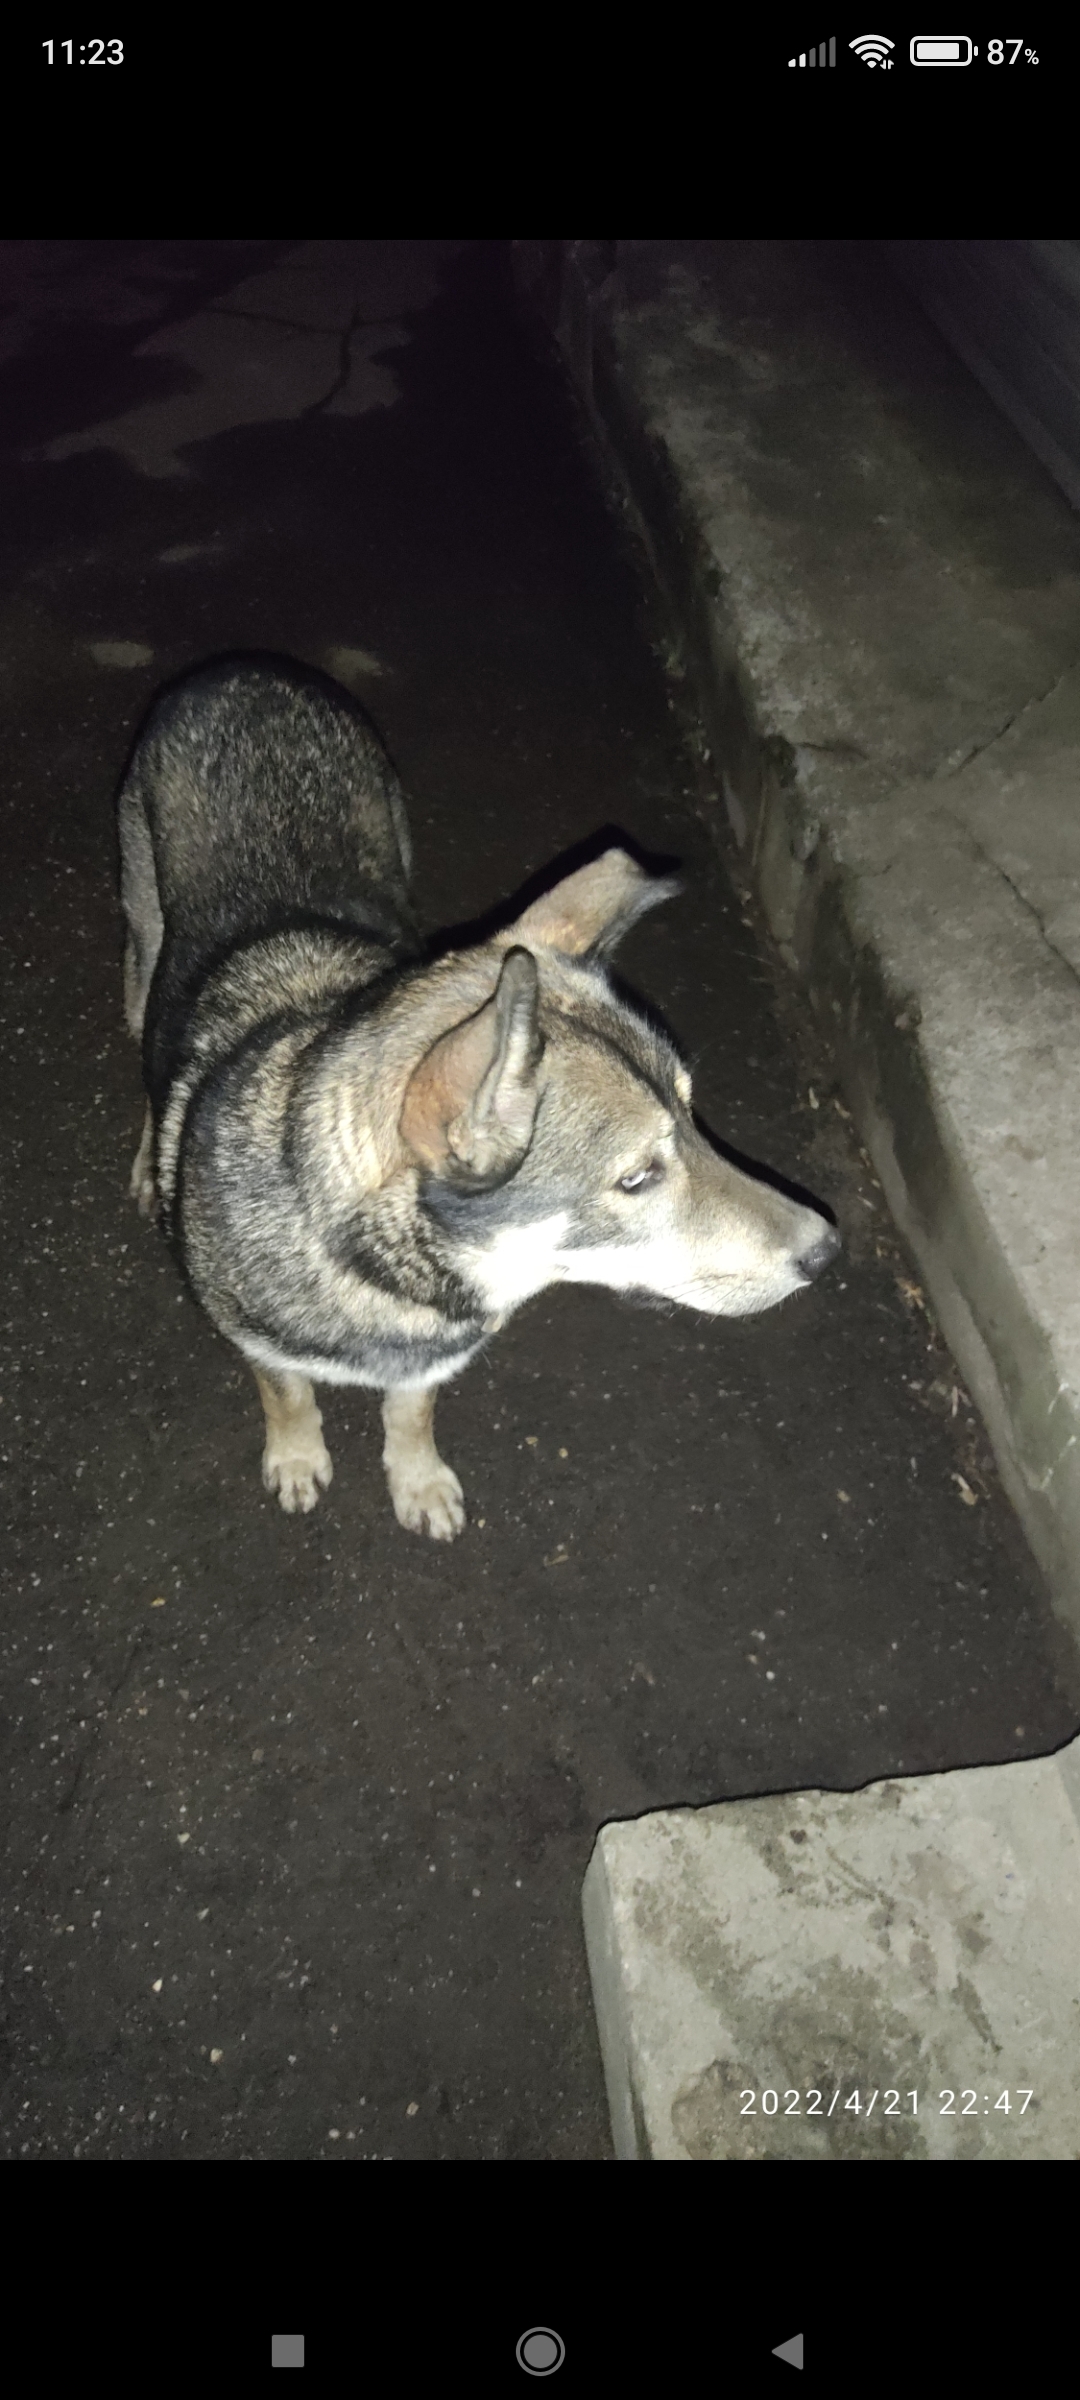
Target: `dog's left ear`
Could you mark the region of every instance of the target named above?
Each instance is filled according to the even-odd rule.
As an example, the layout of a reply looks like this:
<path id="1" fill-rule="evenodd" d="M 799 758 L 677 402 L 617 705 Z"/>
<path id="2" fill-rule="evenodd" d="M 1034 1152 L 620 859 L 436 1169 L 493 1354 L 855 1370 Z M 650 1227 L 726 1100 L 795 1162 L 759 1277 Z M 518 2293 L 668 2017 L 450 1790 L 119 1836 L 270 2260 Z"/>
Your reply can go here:
<path id="1" fill-rule="evenodd" d="M 494 997 L 474 1015 L 442 1036 L 423 1058 L 410 1079 L 400 1120 L 401 1133 L 412 1154 L 438 1178 L 468 1192 L 489 1189 L 507 1180 L 521 1163 L 530 1144 L 539 1096 L 538 1071 L 544 1047 L 537 1027 L 539 984 L 537 963 L 529 951 L 514 947 L 505 955 Z"/>
<path id="2" fill-rule="evenodd" d="M 570 956 L 607 956 L 644 912 L 679 893 L 679 878 L 650 876 L 621 848 L 612 848 L 588 865 L 574 872 L 528 908 L 512 929 L 513 940 L 546 946 Z"/>

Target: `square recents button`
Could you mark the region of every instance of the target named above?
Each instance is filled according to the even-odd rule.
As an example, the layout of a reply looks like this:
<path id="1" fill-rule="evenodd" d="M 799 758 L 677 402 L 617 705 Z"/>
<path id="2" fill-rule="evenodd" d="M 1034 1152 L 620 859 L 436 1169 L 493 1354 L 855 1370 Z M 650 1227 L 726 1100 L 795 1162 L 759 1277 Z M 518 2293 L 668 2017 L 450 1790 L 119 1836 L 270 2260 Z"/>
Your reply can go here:
<path id="1" fill-rule="evenodd" d="M 305 2362 L 304 2353 L 305 2336 L 296 2336 L 274 2335 L 272 2339 L 272 2367 L 303 2367 Z"/>

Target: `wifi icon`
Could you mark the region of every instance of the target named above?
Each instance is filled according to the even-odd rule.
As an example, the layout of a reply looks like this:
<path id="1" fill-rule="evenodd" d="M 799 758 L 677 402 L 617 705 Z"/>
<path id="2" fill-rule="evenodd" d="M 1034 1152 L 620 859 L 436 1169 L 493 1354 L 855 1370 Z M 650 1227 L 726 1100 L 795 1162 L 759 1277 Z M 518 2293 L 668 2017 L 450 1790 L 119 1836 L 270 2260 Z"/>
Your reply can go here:
<path id="1" fill-rule="evenodd" d="M 873 68 L 882 67 L 891 68 L 895 62 L 889 54 L 896 45 L 888 37 L 867 36 L 854 38 L 848 45 L 867 66 Z"/>

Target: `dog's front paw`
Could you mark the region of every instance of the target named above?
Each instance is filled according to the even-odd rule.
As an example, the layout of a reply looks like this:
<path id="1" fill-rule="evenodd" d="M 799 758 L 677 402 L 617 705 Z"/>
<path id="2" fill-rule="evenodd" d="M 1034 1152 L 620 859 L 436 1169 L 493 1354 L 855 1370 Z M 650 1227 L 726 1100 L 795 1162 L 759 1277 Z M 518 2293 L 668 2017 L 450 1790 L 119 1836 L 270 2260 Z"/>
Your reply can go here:
<path id="1" fill-rule="evenodd" d="M 393 1506 L 399 1523 L 407 1529 L 428 1536 L 435 1541 L 451 1541 L 465 1528 L 466 1516 L 461 1485 L 454 1471 L 439 1459 L 432 1464 L 412 1470 L 399 1470 L 388 1478 Z"/>
<path id="2" fill-rule="evenodd" d="M 308 1513 L 315 1507 L 322 1491 L 329 1487 L 333 1474 L 332 1460 L 321 1438 L 317 1435 L 303 1446 L 296 1441 L 274 1445 L 268 1442 L 263 1456 L 262 1477 L 267 1491 L 277 1496 L 281 1506 L 287 1513 Z"/>

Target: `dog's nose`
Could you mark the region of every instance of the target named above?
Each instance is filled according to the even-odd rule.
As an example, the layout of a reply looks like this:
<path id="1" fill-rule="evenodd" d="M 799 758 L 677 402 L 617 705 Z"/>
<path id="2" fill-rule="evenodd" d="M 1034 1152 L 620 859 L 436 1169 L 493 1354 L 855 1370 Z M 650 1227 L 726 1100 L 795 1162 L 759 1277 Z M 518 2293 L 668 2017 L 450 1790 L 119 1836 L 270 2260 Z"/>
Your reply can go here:
<path id="1" fill-rule="evenodd" d="M 840 1235 L 835 1227 L 823 1222 L 818 1236 L 798 1257 L 797 1264 L 800 1271 L 810 1279 L 815 1278 L 833 1259 L 841 1247 Z"/>

